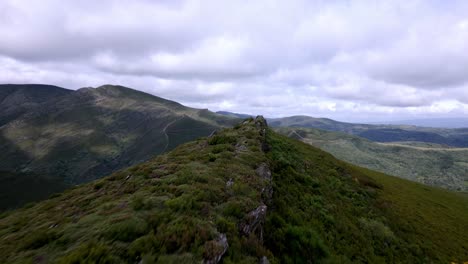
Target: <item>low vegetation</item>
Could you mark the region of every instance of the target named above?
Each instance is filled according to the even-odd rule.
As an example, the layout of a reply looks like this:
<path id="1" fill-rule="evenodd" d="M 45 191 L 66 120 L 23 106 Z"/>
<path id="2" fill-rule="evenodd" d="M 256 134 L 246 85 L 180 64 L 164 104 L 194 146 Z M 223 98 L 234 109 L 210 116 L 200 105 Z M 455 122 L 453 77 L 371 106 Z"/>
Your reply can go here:
<path id="1" fill-rule="evenodd" d="M 318 149 L 278 134 L 266 128 L 262 118 L 248 120 L 234 128 L 221 131 L 208 138 L 200 139 L 180 146 L 169 153 L 113 174 L 100 180 L 76 187 L 46 201 L 0 215 L 0 263 L 198 263 L 202 261 L 213 263 L 255 263 L 267 259 L 272 263 L 399 263 L 443 263 L 467 261 L 468 243 L 464 236 L 468 230 L 468 197 L 381 174 L 345 163 Z"/>
<path id="2" fill-rule="evenodd" d="M 457 191 L 468 191 L 468 148 L 455 148 L 432 143 L 410 142 L 379 143 L 370 141 L 359 137 L 346 134 L 315 129 L 301 128 L 279 128 L 275 129 L 280 133 L 320 148 L 330 153 L 339 159 L 364 167 L 392 175 L 430 185 Z"/>
<path id="3" fill-rule="evenodd" d="M 106 85 L 95 89 L 85 88 L 73 91 L 51 86 L 25 85 L 0 85 L 0 106 L 2 110 L 0 114 L 0 170 L 18 173 L 27 172 L 38 177 L 45 175 L 61 180 L 61 184 L 75 185 L 97 179 L 116 171 L 148 160 L 154 156 L 171 150 L 181 144 L 210 134 L 215 130 L 239 122 L 236 118 L 223 116 L 204 110 L 186 107 L 178 103 L 120 86 Z M 11 205 L 24 204 L 19 196 Z M 0 196 L 0 204 L 11 200 L 3 200 Z M 14 188 L 5 182 L 5 188 Z M 19 97 L 24 101 L 18 102 Z"/>

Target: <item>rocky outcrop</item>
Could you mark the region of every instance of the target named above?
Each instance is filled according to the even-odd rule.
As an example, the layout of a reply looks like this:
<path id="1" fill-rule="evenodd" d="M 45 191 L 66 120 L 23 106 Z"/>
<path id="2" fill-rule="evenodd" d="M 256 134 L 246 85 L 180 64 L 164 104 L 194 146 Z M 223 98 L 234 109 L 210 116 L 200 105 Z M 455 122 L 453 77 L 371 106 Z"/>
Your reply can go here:
<path id="1" fill-rule="evenodd" d="M 270 263 L 267 257 L 265 256 L 264 256 L 260 259 L 259 264 L 270 264 Z"/>
<path id="2" fill-rule="evenodd" d="M 229 247 L 228 241 L 227 238 L 225 234 L 219 234 L 218 238 L 215 240 L 210 241 L 205 244 L 204 260 L 203 261 L 204 264 L 215 264 L 219 263 Z"/>
<path id="3" fill-rule="evenodd" d="M 272 178 L 271 179 L 272 174 L 270 169 L 269 168 L 268 164 L 264 163 L 261 163 L 255 171 L 258 176 L 262 177 L 262 178 L 271 182 Z"/>
<path id="4" fill-rule="evenodd" d="M 261 194 L 262 196 L 263 202 L 268 205 L 270 205 L 273 197 L 272 175 L 271 171 L 267 163 L 261 163 L 255 171 L 257 175 L 267 181 L 266 186 L 262 188 Z"/>
<path id="5" fill-rule="evenodd" d="M 240 230 L 243 235 L 248 236 L 252 233 L 256 233 L 257 234 L 260 241 L 264 240 L 263 239 L 263 225 L 266 219 L 267 207 L 266 205 L 262 205 L 250 212 L 249 212 L 240 226 Z"/>
<path id="6" fill-rule="evenodd" d="M 262 150 L 263 152 L 267 152 L 270 150 L 270 146 L 268 144 L 266 140 L 266 135 L 268 126 L 267 122 L 264 118 L 263 116 L 257 116 L 254 121 L 257 129 L 259 130 L 260 134 L 262 137 Z"/>

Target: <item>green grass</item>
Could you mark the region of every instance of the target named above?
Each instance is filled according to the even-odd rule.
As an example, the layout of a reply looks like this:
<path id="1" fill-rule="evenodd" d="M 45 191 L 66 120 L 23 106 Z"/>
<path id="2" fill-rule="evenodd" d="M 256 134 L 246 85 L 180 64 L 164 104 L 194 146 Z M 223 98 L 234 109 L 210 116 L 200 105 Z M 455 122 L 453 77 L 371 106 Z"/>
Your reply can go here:
<path id="1" fill-rule="evenodd" d="M 0 215 L 0 263 L 33 263 L 39 261 L 51 263 L 165 263 L 197 263 L 221 253 L 223 248 L 217 242 L 221 234 L 225 234 L 229 245 L 221 263 L 257 263 L 265 255 L 271 263 L 445 263 L 468 260 L 468 243 L 465 238 L 468 228 L 468 196 L 426 186 L 367 170 L 338 160 L 329 154 L 308 145 L 267 130 L 266 137 L 251 119 L 246 124 L 224 130 L 209 138 L 204 138 L 179 146 L 169 153 L 113 174 L 100 180 L 76 187 L 46 201 Z M 253 219 L 250 213 L 263 204 L 267 205 L 266 219 L 260 218 L 258 229 L 246 235 L 242 228 Z M 272 170 L 272 182 L 256 173 L 256 169 L 266 164 Z M 273 191 L 272 198 L 264 191 L 271 187 Z"/>
<path id="2" fill-rule="evenodd" d="M 92 262 L 125 263 L 142 260 L 167 263 L 185 260 L 201 259 L 212 254 L 214 240 L 221 233 L 225 233 L 229 240 L 229 249 L 224 257 L 225 261 L 251 263 L 257 259 L 257 255 L 267 252 L 258 241 L 240 236 L 237 227 L 247 213 L 261 205 L 260 191 L 267 183 L 254 172 L 258 164 L 267 161 L 262 151 L 258 132 L 253 123 L 237 129 L 224 130 L 222 135 L 196 141 L 180 146 L 167 155 L 160 156 L 150 161 L 113 174 L 101 180 L 66 191 L 57 197 L 37 204 L 30 208 L 23 208 L 13 212 L 6 213 L 0 221 L 0 263 L 23 263 L 40 258 L 52 262 L 72 263 L 79 260 Z M 237 141 L 244 143 L 251 150 L 237 153 L 234 147 Z M 225 137 L 238 139 L 225 142 L 212 140 Z M 225 184 L 231 179 L 234 183 L 229 188 Z M 213 155 L 215 160 L 209 159 Z"/>
<path id="3" fill-rule="evenodd" d="M 419 182 L 429 185 L 436 186 L 458 191 L 468 191 L 468 187 L 463 183 L 468 180 L 468 148 L 453 148 L 432 144 L 411 142 L 385 143 L 377 143 L 358 137 L 342 133 L 332 132 L 315 129 L 299 128 L 277 128 L 276 131 L 309 144 L 320 148 L 332 154 L 339 159 L 374 170 Z"/>
<path id="4" fill-rule="evenodd" d="M 274 161 L 274 212 L 270 214 L 267 229 L 267 246 L 276 256 L 280 256 L 281 263 L 307 263 L 307 259 L 314 258 L 317 262 L 348 263 L 362 262 L 366 263 L 393 263 L 397 262 L 416 263 L 448 263 L 452 261 L 466 261 L 468 257 L 468 242 L 465 235 L 468 231 L 468 199 L 465 195 L 426 186 L 358 167 L 336 160 L 330 155 L 307 145 L 272 133 L 270 137 L 272 148 L 268 158 Z M 290 230 L 304 230 L 293 234 L 303 233 L 305 237 L 298 237 L 294 239 L 299 244 L 291 248 Z"/>

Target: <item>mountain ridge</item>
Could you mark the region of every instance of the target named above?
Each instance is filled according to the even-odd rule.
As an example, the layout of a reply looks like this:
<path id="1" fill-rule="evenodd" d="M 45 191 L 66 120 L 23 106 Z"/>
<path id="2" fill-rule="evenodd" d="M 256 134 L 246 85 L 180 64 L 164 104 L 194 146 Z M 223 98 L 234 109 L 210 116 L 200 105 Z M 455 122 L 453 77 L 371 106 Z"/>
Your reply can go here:
<path id="1" fill-rule="evenodd" d="M 172 149 L 182 143 L 207 135 L 222 127 L 232 125 L 237 119 L 215 114 L 203 109 L 197 109 L 183 106 L 179 103 L 121 86 L 106 85 L 96 88 L 85 88 L 75 91 L 66 90 L 59 96 L 52 92 L 46 101 L 36 103 L 16 117 L 0 127 L 0 170 L 7 171 L 21 175 L 30 172 L 39 177 L 58 179 L 69 185 L 85 182 L 104 176 L 114 171 L 146 160 L 156 155 Z M 28 92 L 37 92 L 36 86 L 31 86 Z M 15 86 L 19 89 L 24 86 Z"/>
<path id="2" fill-rule="evenodd" d="M 385 263 L 406 262 L 417 263 L 462 261 L 466 258 L 468 245 L 464 237 L 468 228 L 465 220 L 468 214 L 467 196 L 437 189 L 360 168 L 335 159 L 330 154 L 295 140 L 277 134 L 266 126 L 266 122 L 260 117 L 220 131 L 211 136 L 180 145 L 172 151 L 141 164 L 116 172 L 109 176 L 74 188 L 43 202 L 0 215 L 0 261 L 11 263 L 39 260 L 47 262 L 67 263 L 84 261 L 107 263 L 191 263 L 195 262 L 214 263 L 305 263 L 313 262 L 328 263 Z M 34 223 L 25 219 L 35 219 Z"/>

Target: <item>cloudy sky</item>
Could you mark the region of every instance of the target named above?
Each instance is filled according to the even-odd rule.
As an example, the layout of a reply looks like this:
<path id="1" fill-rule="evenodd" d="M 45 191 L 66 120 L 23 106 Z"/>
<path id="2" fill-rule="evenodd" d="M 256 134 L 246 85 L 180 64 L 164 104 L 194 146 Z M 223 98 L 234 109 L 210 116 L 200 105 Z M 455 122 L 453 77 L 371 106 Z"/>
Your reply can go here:
<path id="1" fill-rule="evenodd" d="M 460 117 L 468 115 L 468 0 L 427 0 L 363 1 L 356 0 L 288 1 L 260 0 L 256 1 L 180 0 L 101 0 L 66 1 L 62 0 L 1 0 L 0 8 L 0 83 L 47 83 L 73 89 L 110 83 L 124 85 L 177 101 L 193 107 L 277 116 L 300 114 L 329 117 L 347 121 L 374 121 L 439 117 Z"/>

